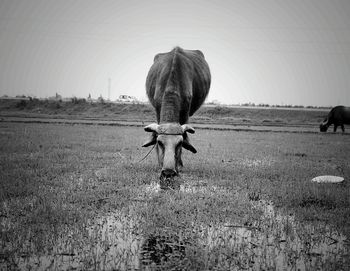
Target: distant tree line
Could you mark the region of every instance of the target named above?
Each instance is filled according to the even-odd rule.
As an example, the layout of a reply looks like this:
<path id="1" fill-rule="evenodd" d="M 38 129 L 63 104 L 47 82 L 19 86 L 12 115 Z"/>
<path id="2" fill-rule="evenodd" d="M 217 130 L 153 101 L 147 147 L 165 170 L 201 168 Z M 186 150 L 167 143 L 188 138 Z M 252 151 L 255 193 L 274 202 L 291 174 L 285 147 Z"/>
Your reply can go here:
<path id="1" fill-rule="evenodd" d="M 87 98 L 79 98 L 75 96 L 71 98 L 62 98 L 61 94 L 56 93 L 54 96 L 47 98 L 38 98 L 30 96 L 22 95 L 17 95 L 13 97 L 6 95 L 1 96 L 0 99 L 4 99 L 8 100 L 11 99 L 18 100 L 22 99 L 28 101 L 34 101 L 32 100 L 41 101 L 47 101 L 66 102 L 70 102 L 74 104 L 94 103 L 98 103 L 105 104 L 110 102 L 105 99 L 101 95 L 95 100 L 91 98 L 91 94 L 89 94 Z M 229 104 L 226 106 L 235 105 L 233 106 L 254 107 L 262 107 L 266 108 L 270 107 L 275 108 L 296 108 L 303 109 L 301 108 L 314 109 L 328 109 L 332 106 L 314 106 L 310 105 L 306 106 L 302 105 L 294 105 L 290 104 L 284 105 L 275 104 L 271 105 L 266 103 L 258 103 L 246 102 L 248 103 L 234 104 Z M 215 105 L 223 107 L 227 105 L 222 104 L 218 101 L 214 100 L 205 104 L 211 105 Z M 25 105 L 22 101 L 21 106 Z"/>
<path id="2" fill-rule="evenodd" d="M 265 107 L 282 108 L 297 108 L 320 109 L 324 109 L 331 108 L 328 106 L 314 106 L 308 105 L 310 106 L 298 105 L 290 105 L 292 104 L 285 105 L 281 105 L 275 104 L 277 105 L 272 105 L 264 103 L 254 104 L 256 103 L 249 103 L 251 102 L 247 103 L 240 104 L 240 106 L 261 107 Z"/>

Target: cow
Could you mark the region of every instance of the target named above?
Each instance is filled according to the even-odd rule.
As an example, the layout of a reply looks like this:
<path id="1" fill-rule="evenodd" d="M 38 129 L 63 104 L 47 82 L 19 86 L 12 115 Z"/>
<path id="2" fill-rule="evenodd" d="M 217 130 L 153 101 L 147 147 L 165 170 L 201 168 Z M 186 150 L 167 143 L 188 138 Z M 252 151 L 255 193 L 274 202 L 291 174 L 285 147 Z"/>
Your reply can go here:
<path id="1" fill-rule="evenodd" d="M 144 148 L 155 144 L 158 158 L 158 163 L 161 168 L 160 180 L 165 179 L 169 180 L 178 175 L 179 169 L 183 164 L 181 156 L 183 148 L 194 153 L 198 152 L 190 142 L 188 133 L 195 133 L 195 129 L 188 124 L 189 117 L 193 115 L 200 107 L 204 102 L 209 92 L 211 80 L 210 70 L 203 53 L 199 50 L 186 50 L 176 46 L 171 52 L 157 54 L 154 58 L 154 61 L 148 73 L 146 81 L 146 90 L 149 101 L 155 109 L 157 122 L 146 126 L 144 130 L 151 133 L 150 138 L 142 145 Z"/>
<path id="2" fill-rule="evenodd" d="M 332 108 L 328 115 L 320 125 L 320 131 L 322 132 L 326 132 L 329 126 L 333 124 L 334 124 L 334 132 L 336 132 L 338 126 L 340 126 L 343 132 L 345 132 L 344 125 L 345 124 L 350 124 L 350 107 L 341 106 L 337 106 L 333 108 Z"/>

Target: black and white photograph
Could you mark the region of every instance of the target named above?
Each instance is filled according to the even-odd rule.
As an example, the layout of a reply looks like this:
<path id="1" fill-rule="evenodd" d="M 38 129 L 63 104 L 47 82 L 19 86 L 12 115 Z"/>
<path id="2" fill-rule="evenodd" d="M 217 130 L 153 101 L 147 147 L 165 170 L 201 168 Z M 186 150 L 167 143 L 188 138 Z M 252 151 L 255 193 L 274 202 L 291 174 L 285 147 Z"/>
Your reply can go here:
<path id="1" fill-rule="evenodd" d="M 203 271 L 274 270 L 280 271 L 350 270 L 350 0 L 74 0 L 0 0 L 0 270 L 116 270 L 120 271 L 187 270 Z"/>

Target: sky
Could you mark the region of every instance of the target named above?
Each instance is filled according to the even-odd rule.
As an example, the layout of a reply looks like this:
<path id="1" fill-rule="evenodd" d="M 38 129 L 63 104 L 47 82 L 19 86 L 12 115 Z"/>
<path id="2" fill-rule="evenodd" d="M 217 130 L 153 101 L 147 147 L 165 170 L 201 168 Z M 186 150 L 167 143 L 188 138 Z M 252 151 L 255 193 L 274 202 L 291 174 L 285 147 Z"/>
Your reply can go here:
<path id="1" fill-rule="evenodd" d="M 29 95 L 39 97 L 50 97 L 57 93 L 65 97 L 76 97 L 87 98 L 90 93 L 93 98 L 101 96 L 114 100 L 122 94 L 131 95 L 146 102 L 145 79 L 156 54 L 169 51 L 178 46 L 187 49 L 198 49 L 203 52 L 211 70 L 212 82 L 207 102 L 216 101 L 226 104 L 252 103 L 260 104 L 331 106 L 341 104 L 350 106 L 350 0 L 232 0 L 223 1 L 191 0 L 146 0 L 110 0 L 97 1 L 87 0 L 0 0 L 0 95 Z"/>

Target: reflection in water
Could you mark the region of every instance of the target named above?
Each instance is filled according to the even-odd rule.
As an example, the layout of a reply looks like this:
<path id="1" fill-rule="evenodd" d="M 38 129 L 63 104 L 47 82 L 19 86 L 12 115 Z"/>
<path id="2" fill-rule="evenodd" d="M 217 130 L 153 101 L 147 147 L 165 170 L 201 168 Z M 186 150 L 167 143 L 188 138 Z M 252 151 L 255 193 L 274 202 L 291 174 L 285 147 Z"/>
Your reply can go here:
<path id="1" fill-rule="evenodd" d="M 263 269 L 292 270 L 327 269 L 338 263 L 341 270 L 349 262 L 346 258 L 349 254 L 349 244 L 344 236 L 325 225 L 314 226 L 298 222 L 293 216 L 283 215 L 276 211 L 271 203 L 264 201 L 252 202 L 253 207 L 262 211 L 263 215 L 255 225 L 246 226 L 224 223 L 212 225 L 201 225 L 193 222 L 193 230 L 196 240 L 191 242 L 182 239 L 173 232 L 169 234 L 162 234 L 148 233 L 142 237 L 141 230 L 141 223 L 148 223 L 136 215 L 131 207 L 128 212 L 117 212 L 101 217 L 89 222 L 83 230 L 72 231 L 58 240 L 55 250 L 44 256 L 19 257 L 16 264 L 19 269 L 33 269 L 43 270 L 50 269 L 65 270 L 69 269 L 132 270 L 151 270 L 165 262 L 170 261 L 183 260 L 186 256 L 187 248 L 195 249 L 201 251 L 200 255 L 205 255 L 207 263 L 219 260 L 227 265 L 221 269 L 242 269 L 259 270 Z M 231 193 L 224 188 L 200 183 L 195 184 L 185 183 L 180 186 L 179 193 L 206 193 L 210 195 L 217 195 Z M 151 198 L 164 192 L 156 182 L 140 188 L 140 192 L 137 196 L 142 199 Z M 142 204 L 147 204 L 147 200 L 137 200 L 133 210 Z"/>
<path id="2" fill-rule="evenodd" d="M 293 216 L 284 216 L 276 212 L 271 204 L 265 201 L 260 201 L 254 204 L 256 208 L 261 208 L 264 212 L 264 216 L 260 222 L 258 227 L 247 227 L 227 224 L 214 227 L 202 226 L 202 243 L 207 245 L 209 250 L 218 253 L 227 253 L 227 247 L 240 253 L 234 256 L 239 259 L 240 268 L 247 269 L 259 270 L 273 266 L 276 270 L 301 270 L 320 269 L 327 270 L 334 267 L 334 263 L 338 263 L 341 268 L 349 263 L 349 251 L 346 237 L 333 230 L 329 227 L 324 225 L 315 226 L 307 225 L 297 222 Z"/>
<path id="3" fill-rule="evenodd" d="M 167 262 L 171 261 L 175 263 L 180 261 L 185 258 L 186 254 L 186 246 L 190 246 L 190 242 L 182 240 L 179 236 L 170 234 L 150 234 L 144 241 L 142 247 L 140 258 L 143 267 L 150 266 L 159 266 Z"/>
<path id="4" fill-rule="evenodd" d="M 336 262 L 341 269 L 349 263 L 349 251 L 350 245 L 346 237 L 330 227 L 321 223 L 318 225 L 313 225 L 297 221 L 293 215 L 284 215 L 276 211 L 272 203 L 262 200 L 251 202 L 252 206 L 262 211 L 263 215 L 257 225 L 249 226 L 226 224 L 225 223 L 214 225 L 193 225 L 193 228 L 200 233 L 199 243 L 206 248 L 208 257 L 217 257 L 218 254 L 227 255 L 227 253 L 232 253 L 229 258 L 235 258 L 233 265 L 240 268 L 245 268 L 257 270 L 264 268 L 273 267 L 278 270 L 285 269 L 292 269 L 301 270 L 333 268 Z M 216 186 L 209 186 L 204 183 L 201 185 L 192 185 L 188 183 L 183 183 L 180 188 L 181 193 L 205 193 L 209 195 L 217 195 L 230 193 L 227 189 Z M 150 190 L 154 192 L 158 191 L 162 191 L 159 186 L 153 183 Z"/>
<path id="5" fill-rule="evenodd" d="M 82 230 L 72 231 L 56 241 L 55 251 L 53 251 L 44 256 L 32 256 L 28 257 L 24 255 L 18 258 L 17 267 L 21 270 L 35 269 L 36 270 L 76 270 L 74 269 L 83 270 L 139 270 L 139 254 L 142 238 L 137 229 L 137 221 L 135 217 L 118 212 L 106 216 L 100 217 L 91 222 Z"/>

